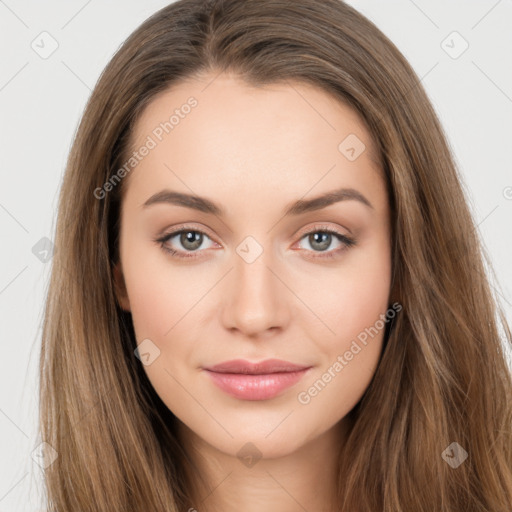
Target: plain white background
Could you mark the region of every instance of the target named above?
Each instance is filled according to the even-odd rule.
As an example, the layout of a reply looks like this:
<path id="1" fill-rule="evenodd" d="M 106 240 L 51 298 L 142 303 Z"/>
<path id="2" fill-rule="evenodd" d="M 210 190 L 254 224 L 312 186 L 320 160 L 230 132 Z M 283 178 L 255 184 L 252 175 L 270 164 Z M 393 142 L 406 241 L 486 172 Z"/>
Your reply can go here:
<path id="1" fill-rule="evenodd" d="M 0 255 L 0 337 L 2 350 L 0 360 L 0 512 L 31 512 L 41 510 L 39 501 L 41 469 L 31 455 L 40 441 L 37 437 L 37 375 L 42 313 L 51 260 L 45 261 L 43 237 L 52 240 L 59 188 L 71 142 L 87 99 L 100 73 L 124 39 L 148 16 L 170 2 L 162 0 L 110 2 L 49 0 L 44 3 L 24 0 L 0 0 L 0 31 L 2 65 L 0 69 L 0 225 L 2 241 Z M 492 259 L 499 280 L 493 284 L 512 324 L 512 165 L 512 3 L 508 0 L 453 1 L 441 0 L 398 0 L 383 2 L 376 0 L 352 0 L 348 2 L 373 21 L 400 49 L 419 75 L 440 117 L 464 179 L 480 234 Z M 50 56 L 44 55 L 53 45 L 59 45 Z"/>

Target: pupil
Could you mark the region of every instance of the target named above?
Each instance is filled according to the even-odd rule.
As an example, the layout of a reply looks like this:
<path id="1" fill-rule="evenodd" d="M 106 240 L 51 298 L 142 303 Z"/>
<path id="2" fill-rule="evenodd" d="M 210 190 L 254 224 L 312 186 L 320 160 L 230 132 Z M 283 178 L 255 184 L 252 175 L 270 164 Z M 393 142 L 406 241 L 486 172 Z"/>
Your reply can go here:
<path id="1" fill-rule="evenodd" d="M 325 250 L 329 247 L 331 238 L 332 235 L 329 233 L 321 232 L 317 232 L 312 235 L 310 235 L 310 242 L 313 248 L 314 246 L 315 248 L 315 244 L 317 245 L 317 249 L 321 250 Z M 311 237 L 313 241 L 311 243 Z"/>
<path id="2" fill-rule="evenodd" d="M 190 250 L 196 250 L 201 245 L 202 239 L 202 234 L 194 231 L 190 231 L 182 233 L 180 241 L 184 247 Z"/>

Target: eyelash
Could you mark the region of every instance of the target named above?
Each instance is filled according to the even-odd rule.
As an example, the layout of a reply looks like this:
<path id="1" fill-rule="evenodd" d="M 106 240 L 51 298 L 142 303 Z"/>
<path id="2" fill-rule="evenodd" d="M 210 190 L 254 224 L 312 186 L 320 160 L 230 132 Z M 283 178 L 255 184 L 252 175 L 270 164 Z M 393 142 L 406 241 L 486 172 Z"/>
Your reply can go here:
<path id="1" fill-rule="evenodd" d="M 324 259 L 330 259 L 335 258 L 348 249 L 356 244 L 356 240 L 325 226 L 317 226 L 314 229 L 302 234 L 300 241 L 307 236 L 316 233 L 324 233 L 334 235 L 343 245 L 342 247 L 337 249 L 323 252 L 324 251 L 312 251 L 320 254 L 318 255 L 307 257 L 313 259 L 319 258 Z M 172 249 L 165 245 L 168 240 L 184 232 L 190 232 L 199 233 L 211 238 L 208 234 L 201 230 L 184 226 L 179 229 L 155 239 L 154 241 L 160 244 L 161 249 L 175 258 L 181 259 L 196 258 L 201 251 L 194 251 L 184 255 L 179 251 Z"/>

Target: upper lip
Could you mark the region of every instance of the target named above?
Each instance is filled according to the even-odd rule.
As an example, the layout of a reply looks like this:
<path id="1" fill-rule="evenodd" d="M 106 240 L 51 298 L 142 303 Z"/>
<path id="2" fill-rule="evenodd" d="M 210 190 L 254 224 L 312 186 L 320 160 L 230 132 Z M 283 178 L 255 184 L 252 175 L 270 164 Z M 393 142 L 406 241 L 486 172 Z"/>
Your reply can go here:
<path id="1" fill-rule="evenodd" d="M 250 374 L 265 374 L 300 371 L 308 368 L 311 366 L 298 365 L 287 361 L 276 359 L 269 359 L 256 363 L 240 359 L 227 361 L 213 366 L 203 368 L 206 370 L 219 373 Z"/>

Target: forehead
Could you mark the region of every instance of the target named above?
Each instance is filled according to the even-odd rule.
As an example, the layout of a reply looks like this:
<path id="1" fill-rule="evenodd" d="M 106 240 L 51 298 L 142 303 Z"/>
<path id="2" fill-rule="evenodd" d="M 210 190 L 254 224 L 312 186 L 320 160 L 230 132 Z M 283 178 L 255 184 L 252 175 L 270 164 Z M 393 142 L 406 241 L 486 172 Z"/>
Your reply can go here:
<path id="1" fill-rule="evenodd" d="M 134 187 L 140 196 L 156 192 L 155 188 L 179 183 L 181 190 L 207 193 L 221 187 L 234 193 L 243 190 L 245 197 L 261 192 L 280 193 L 280 197 L 294 199 L 304 196 L 310 189 L 313 196 L 329 188 L 343 186 L 352 187 L 375 188 L 381 172 L 374 142 L 360 117 L 354 110 L 321 89 L 308 84 L 291 81 L 260 86 L 252 86 L 233 74 L 195 76 L 174 85 L 154 98 L 141 114 L 131 135 L 131 150 L 136 151 L 144 146 L 151 146 L 129 176 L 130 188 Z"/>

